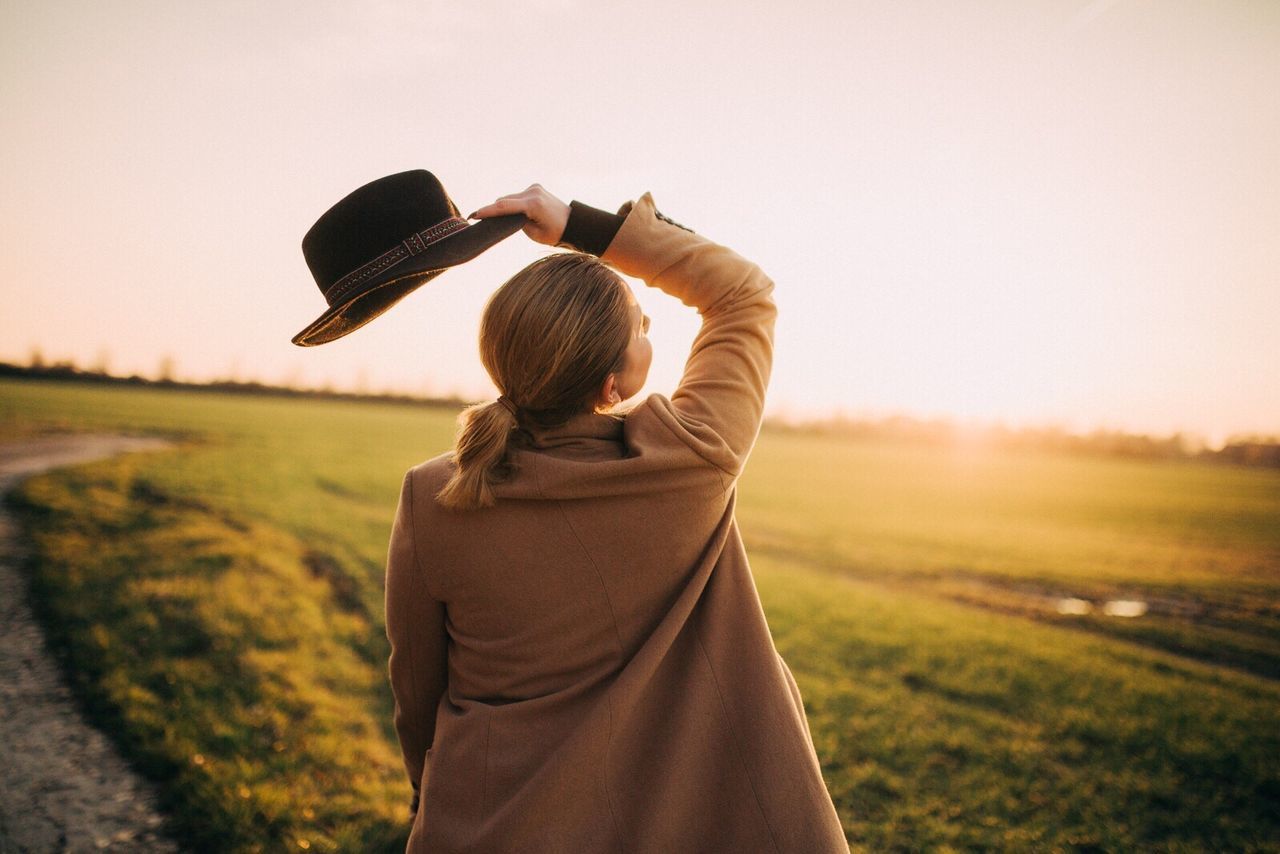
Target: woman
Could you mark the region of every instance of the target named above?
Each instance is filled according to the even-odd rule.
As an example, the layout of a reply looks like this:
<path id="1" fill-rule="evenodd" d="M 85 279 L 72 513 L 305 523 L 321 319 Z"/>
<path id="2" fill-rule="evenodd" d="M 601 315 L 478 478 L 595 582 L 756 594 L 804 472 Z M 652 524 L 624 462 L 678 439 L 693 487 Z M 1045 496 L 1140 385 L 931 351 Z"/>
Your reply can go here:
<path id="1" fill-rule="evenodd" d="M 539 243 L 573 249 L 537 260 L 511 278 L 485 306 L 480 344 L 483 363 L 503 396 L 463 412 L 455 449 L 407 471 L 388 549 L 386 615 L 396 726 L 417 805 L 408 851 L 844 852 L 849 849 L 819 769 L 797 685 L 772 643 L 734 517 L 735 486 L 759 431 L 771 364 L 774 320 L 773 283 L 757 265 L 659 214 L 649 192 L 614 215 L 576 202 L 567 205 L 536 185 L 477 210 L 469 219 L 523 213 L 525 234 Z M 612 409 L 642 388 L 649 366 L 648 323 L 620 271 L 697 308 L 703 320 L 678 387 L 670 397 L 653 394 L 622 415 Z"/>

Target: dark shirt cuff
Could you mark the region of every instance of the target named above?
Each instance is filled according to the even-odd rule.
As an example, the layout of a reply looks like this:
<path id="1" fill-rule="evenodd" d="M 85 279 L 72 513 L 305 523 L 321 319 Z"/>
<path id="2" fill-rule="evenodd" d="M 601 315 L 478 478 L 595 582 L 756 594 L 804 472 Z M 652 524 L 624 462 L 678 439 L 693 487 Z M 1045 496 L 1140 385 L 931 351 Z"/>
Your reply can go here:
<path id="1" fill-rule="evenodd" d="M 598 209 L 575 200 L 570 202 L 570 214 L 562 238 L 557 245 L 599 256 L 603 255 L 624 221 L 624 216 Z"/>

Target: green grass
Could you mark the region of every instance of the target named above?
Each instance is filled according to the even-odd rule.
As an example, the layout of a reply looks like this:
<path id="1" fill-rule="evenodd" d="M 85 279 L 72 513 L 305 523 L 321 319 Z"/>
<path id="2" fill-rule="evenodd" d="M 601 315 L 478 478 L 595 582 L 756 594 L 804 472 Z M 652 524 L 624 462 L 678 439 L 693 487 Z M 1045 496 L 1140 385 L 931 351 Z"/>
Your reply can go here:
<path id="1" fill-rule="evenodd" d="M 1161 462 L 1087 458 L 1060 454 L 1001 452 L 979 447 L 951 449 L 852 441 L 815 436 L 765 433 L 743 477 L 740 516 L 764 543 L 773 539 L 811 558 L 844 565 L 865 573 L 932 573 L 956 569 L 999 578 L 1032 578 L 1065 586 L 1207 591 L 1225 586 L 1236 592 L 1271 592 L 1280 584 L 1280 476 L 1273 470 L 1218 466 L 1191 461 Z"/>
<path id="2" fill-rule="evenodd" d="M 938 448 L 764 432 L 740 485 L 739 519 L 751 552 L 853 577 L 911 586 L 980 606 L 1039 617 L 1280 679 L 1280 472 L 1191 462 L 1131 461 L 1028 452 L 999 452 L 978 447 Z M 1098 616 L 1060 620 L 1051 605 L 1058 597 L 1079 597 L 1099 604 L 1110 599 L 1139 599 L 1151 604 L 1150 615 L 1134 622 Z"/>
<path id="3" fill-rule="evenodd" d="M 752 561 L 779 650 L 797 675 L 826 779 L 856 848 L 868 850 L 1133 850 L 1142 848 L 1236 850 L 1274 845 L 1280 830 L 1280 778 L 1274 760 L 1280 750 L 1280 685 L 1102 638 L 1006 617 L 989 617 L 952 602 L 797 568 L 769 557 Z"/>
<path id="4" fill-rule="evenodd" d="M 775 639 L 801 684 L 824 773 L 854 848 L 860 850 L 1253 850 L 1280 850 L 1280 670 L 1280 596 L 1280 473 L 1188 463 L 1132 462 L 860 443 L 765 430 L 740 487 L 739 516 Z M 408 406 L 0 381 L 0 439 L 73 429 L 165 434 L 183 442 L 176 451 L 131 455 L 30 479 L 11 500 L 31 544 L 33 599 L 90 712 L 162 788 L 178 834 L 193 848 L 247 850 L 396 850 L 404 845 L 408 788 L 390 726 L 380 581 L 400 477 L 407 467 L 449 447 L 454 412 Z M 1061 617 L 1044 605 L 1057 595 L 1146 598 L 1154 609 L 1143 618 Z"/>

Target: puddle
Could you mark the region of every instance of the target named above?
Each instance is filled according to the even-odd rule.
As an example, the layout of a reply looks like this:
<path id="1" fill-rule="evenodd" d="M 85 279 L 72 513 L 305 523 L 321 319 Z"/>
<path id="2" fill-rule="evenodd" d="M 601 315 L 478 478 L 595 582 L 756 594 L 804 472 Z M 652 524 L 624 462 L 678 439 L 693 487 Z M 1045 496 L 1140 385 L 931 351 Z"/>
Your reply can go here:
<path id="1" fill-rule="evenodd" d="M 1105 603 L 1103 607 L 1103 613 L 1108 616 L 1131 618 L 1141 616 L 1147 613 L 1148 607 L 1147 602 L 1136 600 L 1113 600 Z"/>
<path id="2" fill-rule="evenodd" d="M 1109 600 L 1102 605 L 1101 612 L 1106 616 L 1129 618 L 1139 617 L 1147 613 L 1148 605 L 1145 601 L 1135 600 Z M 1087 600 L 1069 597 L 1056 599 L 1056 610 L 1058 614 L 1082 616 L 1093 612 L 1093 604 Z"/>

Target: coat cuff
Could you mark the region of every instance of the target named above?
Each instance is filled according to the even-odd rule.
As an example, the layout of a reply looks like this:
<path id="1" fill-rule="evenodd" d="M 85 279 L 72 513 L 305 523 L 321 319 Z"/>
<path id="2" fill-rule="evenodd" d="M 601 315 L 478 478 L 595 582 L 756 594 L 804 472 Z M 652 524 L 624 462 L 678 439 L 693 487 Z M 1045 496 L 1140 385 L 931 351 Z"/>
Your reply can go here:
<path id="1" fill-rule="evenodd" d="M 558 246 L 570 248 L 598 256 L 603 255 L 624 221 L 625 217 L 592 207 L 575 200 L 570 202 L 570 215 Z"/>

